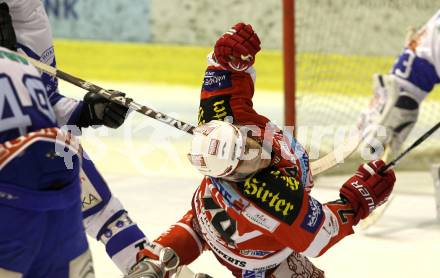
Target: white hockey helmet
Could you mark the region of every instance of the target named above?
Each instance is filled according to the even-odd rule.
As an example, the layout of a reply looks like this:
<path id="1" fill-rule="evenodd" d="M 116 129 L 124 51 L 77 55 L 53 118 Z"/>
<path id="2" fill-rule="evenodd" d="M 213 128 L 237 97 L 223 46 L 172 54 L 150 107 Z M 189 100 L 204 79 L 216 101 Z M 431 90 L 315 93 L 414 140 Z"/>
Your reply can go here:
<path id="1" fill-rule="evenodd" d="M 192 165 L 196 167 L 202 174 L 214 177 L 224 177 L 230 175 L 237 168 L 244 150 L 245 138 L 237 127 L 227 122 L 213 120 L 206 124 L 198 127 L 194 129 L 194 133 L 190 151 L 188 157 Z"/>
<path id="2" fill-rule="evenodd" d="M 204 175 L 215 177 L 224 177 L 230 175 L 237 167 L 242 154 L 245 141 L 243 136 L 237 127 L 227 122 L 218 121 L 214 120 L 204 125 L 198 127 L 194 129 L 194 135 L 191 144 L 191 149 L 188 155 L 188 157 L 192 165 Z"/>

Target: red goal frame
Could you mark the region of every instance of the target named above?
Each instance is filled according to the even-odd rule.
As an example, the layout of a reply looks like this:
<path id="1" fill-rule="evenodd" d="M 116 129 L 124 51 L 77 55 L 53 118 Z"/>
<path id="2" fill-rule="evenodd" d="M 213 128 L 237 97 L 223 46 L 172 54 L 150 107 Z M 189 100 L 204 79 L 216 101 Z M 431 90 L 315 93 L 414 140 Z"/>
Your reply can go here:
<path id="1" fill-rule="evenodd" d="M 296 81 L 295 83 L 296 78 L 295 63 L 296 59 L 295 52 L 295 0 L 283 0 L 283 6 L 282 8 L 283 12 L 283 70 L 284 76 L 283 80 L 284 86 L 284 125 L 287 126 L 294 127 L 294 134 L 296 134 L 296 105 L 295 101 Z"/>

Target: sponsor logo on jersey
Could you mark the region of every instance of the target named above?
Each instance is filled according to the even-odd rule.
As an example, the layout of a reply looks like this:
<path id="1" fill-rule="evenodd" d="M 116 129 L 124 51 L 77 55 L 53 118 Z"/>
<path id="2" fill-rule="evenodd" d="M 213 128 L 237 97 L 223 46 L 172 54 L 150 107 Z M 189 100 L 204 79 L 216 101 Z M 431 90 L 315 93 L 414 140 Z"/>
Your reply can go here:
<path id="1" fill-rule="evenodd" d="M 243 193 L 258 206 L 285 223 L 292 224 L 299 212 L 303 197 L 303 191 L 299 184 L 298 180 L 294 177 L 283 175 L 279 170 L 272 168 L 266 168 L 255 175 L 245 180 L 242 186 Z"/>
<path id="2" fill-rule="evenodd" d="M 84 212 L 96 206 L 102 202 L 102 198 L 101 197 L 85 173 L 81 169 L 80 178 L 81 184 L 81 188 L 82 212 Z"/>
<path id="3" fill-rule="evenodd" d="M 266 271 L 256 271 L 244 270 L 242 273 L 242 278 L 262 278 L 266 277 L 265 274 Z"/>
<path id="4" fill-rule="evenodd" d="M 232 86 L 232 82 L 230 77 L 230 73 L 229 71 L 219 70 L 206 70 L 203 85 L 203 90 L 210 91 L 214 91 L 223 89 L 228 88 Z"/>
<path id="5" fill-rule="evenodd" d="M 248 206 L 243 213 L 243 216 L 253 223 L 264 229 L 265 229 L 271 232 L 274 232 L 277 227 L 278 227 L 280 223 L 276 220 L 264 213 L 259 210 L 253 206 Z"/>
<path id="6" fill-rule="evenodd" d="M 92 207 L 101 201 L 94 195 L 90 193 L 87 194 L 82 194 L 82 205 L 83 211 L 84 211 Z"/>
<path id="7" fill-rule="evenodd" d="M 221 250 L 219 248 L 212 244 L 213 245 L 210 245 L 215 252 L 221 257 L 225 260 L 234 265 L 238 267 L 245 267 L 246 265 L 246 261 L 239 260 L 230 256 L 226 254 Z"/>
<path id="8" fill-rule="evenodd" d="M 311 181 L 310 179 L 311 177 L 309 174 L 309 158 L 307 153 L 301 144 L 300 145 L 296 139 L 292 137 L 291 147 L 294 152 L 294 155 L 297 159 L 300 165 L 301 171 L 301 184 L 305 187 L 307 187 Z"/>
<path id="9" fill-rule="evenodd" d="M 329 209 L 325 207 L 323 207 L 326 217 L 324 222 L 320 231 L 321 232 L 323 231 L 327 233 L 326 237 L 327 236 L 329 238 L 334 236 L 335 235 L 339 234 L 339 226 L 338 217 L 334 215 L 334 213 Z"/>
<path id="10" fill-rule="evenodd" d="M 51 66 L 54 59 L 54 51 L 53 46 L 52 46 L 47 49 L 41 54 L 40 61 Z"/>
<path id="11" fill-rule="evenodd" d="M 269 254 L 271 254 L 275 251 L 260 250 L 244 249 L 245 250 L 240 250 L 240 254 L 244 255 L 245 256 L 262 257 L 263 257 Z"/>
<path id="12" fill-rule="evenodd" d="M 304 219 L 301 224 L 301 227 L 305 230 L 311 233 L 315 233 L 320 226 L 323 220 L 323 213 L 322 206 L 318 201 L 311 197 L 309 197 L 309 204 L 307 214 L 306 214 Z"/>
<path id="13" fill-rule="evenodd" d="M 249 202 L 248 202 L 241 197 L 237 192 L 227 181 L 219 179 L 211 178 L 210 177 L 210 182 L 211 180 L 213 186 L 219 191 L 223 198 L 227 207 L 234 209 L 237 213 L 241 213 L 242 210 L 249 205 Z"/>
<path id="14" fill-rule="evenodd" d="M 327 209 L 329 212 L 328 214 L 330 219 L 328 225 L 327 225 L 330 229 L 333 235 L 339 234 L 339 223 L 337 218 L 332 212 Z"/>
<path id="15" fill-rule="evenodd" d="M 218 120 L 223 121 L 227 117 L 233 117 L 232 110 L 230 106 L 230 101 L 231 95 L 217 95 L 219 96 L 214 96 L 206 99 L 202 99 L 200 103 L 198 119 L 198 123 L 199 125 L 207 123 L 213 120 Z"/>
<path id="16" fill-rule="evenodd" d="M 279 263 L 274 263 L 263 267 L 259 267 L 253 268 L 253 271 L 258 272 L 265 271 L 269 269 L 271 269 L 279 265 Z"/>

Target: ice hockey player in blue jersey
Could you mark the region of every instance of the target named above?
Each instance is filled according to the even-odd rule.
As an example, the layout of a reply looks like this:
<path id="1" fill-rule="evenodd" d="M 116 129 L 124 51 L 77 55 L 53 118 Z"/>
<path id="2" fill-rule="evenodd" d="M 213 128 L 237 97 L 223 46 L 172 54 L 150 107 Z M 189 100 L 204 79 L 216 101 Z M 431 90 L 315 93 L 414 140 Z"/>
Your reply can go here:
<path id="1" fill-rule="evenodd" d="M 129 216 L 119 200 L 112 194 L 107 184 L 90 159 L 83 159 L 80 175 L 82 192 L 82 204 L 83 222 L 88 235 L 100 241 L 105 245 L 106 251 L 113 261 L 123 273 L 127 273 L 128 269 L 135 263 L 135 255 L 148 241 L 144 234 Z M 41 0 L 1 0 L 7 4 L 1 8 L 2 19 L 0 23 L 1 41 L 2 45 L 12 48 L 16 47 L 18 51 L 52 66 L 56 66 L 50 24 Z M 127 109 L 109 101 L 93 93 L 87 93 L 82 102 L 61 95 L 58 91 L 58 84 L 55 78 L 43 73 L 42 79 L 59 126 L 67 125 L 74 125 L 83 128 L 94 125 L 102 125 L 113 128 L 119 127 L 123 122 L 127 113 Z M 10 14 L 9 23 L 7 19 Z M 16 42 L 12 41 L 16 38 Z"/>
<path id="2" fill-rule="evenodd" d="M 402 145 L 409 135 L 418 120 L 419 108 L 425 98 L 440 82 L 440 9 L 420 29 L 409 35 L 406 44 L 396 60 L 389 74 L 383 75 L 377 74 L 373 76 L 374 88 L 374 96 L 369 107 L 362 112 L 359 123 L 360 128 L 368 135 L 365 147 L 378 152 L 385 149 L 388 151 L 388 159 L 392 159 L 398 155 Z"/>
<path id="3" fill-rule="evenodd" d="M 80 160 L 78 144 L 73 144 L 75 140 L 57 129 L 56 117 L 38 71 L 24 59 L 0 46 L 0 218 L 2 222 L 0 226 L 0 278 L 30 277 L 34 278 L 45 277 L 94 277 L 92 260 L 82 222 L 81 202 L 80 197 L 81 191 L 79 178 Z M 72 148 L 69 162 L 56 153 L 57 145 L 59 149 Z M 71 146 L 63 142 L 72 142 Z"/>
<path id="4" fill-rule="evenodd" d="M 383 159 L 390 160 L 399 155 L 402 150 L 402 146 L 409 136 L 418 120 L 421 106 L 426 98 L 440 83 L 440 10 L 438 10 L 422 27 L 410 33 L 405 43 L 389 73 L 382 75 L 376 73 L 373 77 L 374 96 L 370 103 L 369 107 L 362 111 L 358 126 L 367 136 L 364 146 L 363 153 L 367 154 L 371 152 L 376 155 L 381 155 L 383 150 Z M 430 167 L 433 177 L 436 199 L 436 212 L 438 220 L 440 220 L 440 176 L 440 164 L 436 163 Z M 378 216 L 375 221 L 370 223 L 376 223 Z"/>

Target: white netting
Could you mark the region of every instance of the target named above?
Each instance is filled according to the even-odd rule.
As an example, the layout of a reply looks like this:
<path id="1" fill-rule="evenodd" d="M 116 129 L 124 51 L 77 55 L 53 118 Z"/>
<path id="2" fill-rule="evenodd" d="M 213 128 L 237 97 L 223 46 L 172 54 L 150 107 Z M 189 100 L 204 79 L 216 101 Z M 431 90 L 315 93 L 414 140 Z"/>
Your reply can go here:
<path id="1" fill-rule="evenodd" d="M 314 0 L 296 0 L 296 10 L 297 88 L 297 124 L 301 127 L 317 126 L 329 130 L 356 123 L 360 111 L 366 107 L 372 95 L 372 73 L 389 73 L 396 56 L 400 53 L 404 45 L 406 34 L 411 27 L 421 27 L 440 7 L 436 1 L 424 0 L 413 1 L 407 0 L 382 1 L 378 0 L 353 0 L 349 1 L 337 0 L 330 1 Z M 440 120 L 440 93 L 438 88 L 423 103 L 419 120 L 405 145 L 407 146 Z M 401 166 L 413 168 L 425 168 L 440 152 L 440 132 L 419 147 Z M 320 148 L 322 154 L 333 149 L 334 135 L 327 135 L 322 138 Z M 353 165 L 347 164 L 338 170 L 352 170 Z"/>

